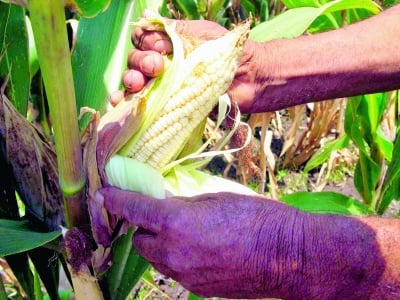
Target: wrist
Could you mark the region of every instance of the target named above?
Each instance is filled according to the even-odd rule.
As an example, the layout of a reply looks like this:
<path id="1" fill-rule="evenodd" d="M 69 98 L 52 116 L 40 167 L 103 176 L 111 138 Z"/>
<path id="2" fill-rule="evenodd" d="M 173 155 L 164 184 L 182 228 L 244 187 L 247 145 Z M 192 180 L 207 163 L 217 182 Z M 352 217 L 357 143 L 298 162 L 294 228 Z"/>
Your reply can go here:
<path id="1" fill-rule="evenodd" d="M 355 218 L 337 215 L 319 215 L 306 213 L 303 228 L 304 239 L 298 247 L 302 249 L 299 259 L 304 262 L 303 269 L 296 287 L 297 295 L 302 295 L 302 298 L 311 298 L 323 293 L 328 298 L 351 299 L 369 299 L 383 275 L 385 267 L 385 261 L 381 254 L 375 231 Z"/>
<path id="2" fill-rule="evenodd" d="M 246 56 L 248 60 L 247 64 L 251 65 L 254 73 L 251 79 L 252 80 L 253 88 L 251 101 L 248 102 L 244 110 L 240 105 L 242 111 L 250 113 L 256 113 L 270 111 L 275 111 L 290 106 L 288 99 L 284 99 L 284 90 L 288 79 L 286 74 L 283 69 L 287 67 L 281 64 L 287 58 L 283 58 L 283 52 L 288 47 L 287 46 L 291 41 L 276 40 L 260 43 L 249 40 L 248 43 L 251 55 Z"/>
<path id="3" fill-rule="evenodd" d="M 378 243 L 379 235 L 369 226 L 355 218 L 336 215 L 321 215 L 302 212 L 275 202 L 260 218 L 259 228 L 255 231 L 259 233 L 254 238 L 255 243 L 250 251 L 253 255 L 254 283 L 253 290 L 258 290 L 259 297 L 278 297 L 286 299 L 307 299 L 315 298 L 323 294 L 328 298 L 353 299 L 364 299 L 369 298 L 373 295 L 381 296 L 387 294 L 382 292 L 382 287 L 387 285 L 388 281 L 383 277 L 391 277 L 391 283 L 399 282 L 399 273 L 396 268 L 400 255 L 394 255 L 398 259 L 391 258 L 393 268 L 388 273 L 385 258 L 381 253 L 389 253 L 382 250 L 382 245 Z M 391 256 L 398 247 L 398 243 L 396 247 L 392 247 Z"/>
<path id="4" fill-rule="evenodd" d="M 371 298 L 381 299 L 385 298 L 390 299 L 388 295 L 393 297 L 394 299 L 398 299 L 400 287 L 400 253 L 399 249 L 400 241 L 400 218 L 368 217 L 361 217 L 356 219 L 363 223 L 375 232 L 375 238 L 379 249 L 380 255 L 383 259 L 385 263 L 385 268 L 379 282 L 376 286 Z"/>

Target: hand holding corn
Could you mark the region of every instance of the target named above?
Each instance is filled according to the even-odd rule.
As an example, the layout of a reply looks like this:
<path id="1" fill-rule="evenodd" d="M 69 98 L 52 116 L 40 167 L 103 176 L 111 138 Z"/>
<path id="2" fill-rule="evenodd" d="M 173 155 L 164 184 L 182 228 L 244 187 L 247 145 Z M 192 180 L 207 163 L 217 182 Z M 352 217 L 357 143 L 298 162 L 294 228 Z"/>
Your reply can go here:
<path id="1" fill-rule="evenodd" d="M 398 270 L 400 255 L 398 251 L 400 224 L 396 219 L 370 217 L 366 218 L 307 214 L 273 201 L 256 197 L 225 193 L 202 195 L 190 198 L 170 198 L 160 202 L 151 197 L 112 188 L 100 189 L 99 198 L 110 212 L 124 218 L 133 225 L 139 226 L 133 241 L 140 254 L 147 258 L 160 271 L 179 281 L 185 286 L 201 296 L 219 296 L 231 298 L 277 297 L 287 299 L 397 299 L 400 292 L 400 274 Z M 256 54 L 248 61 L 257 62 L 255 96 L 249 107 L 242 103 L 240 107 L 258 112 L 282 108 L 297 104 L 375 91 L 400 88 L 400 59 L 397 40 L 392 37 L 400 35 L 400 4 L 370 20 L 349 26 L 344 30 L 337 30 L 323 34 L 261 44 L 254 48 L 254 52 L 262 53 L 269 58 L 262 59 Z M 145 50 L 131 56 L 130 66 L 141 74 L 155 70 L 142 77 L 143 82 L 163 68 L 157 62 L 158 53 L 168 50 L 168 40 L 159 40 L 156 34 L 139 32 L 135 42 Z M 155 55 L 148 66 L 144 58 L 147 54 Z M 371 65 L 370 53 L 374 53 L 376 65 Z M 126 74 L 126 85 L 134 83 Z M 188 22 L 185 26 L 190 29 L 194 23 Z M 364 45 L 363 51 L 358 51 L 360 45 Z M 145 52 L 152 48 L 157 52 Z"/>
<path id="2" fill-rule="evenodd" d="M 170 40 L 165 32 L 151 31 L 146 31 L 138 27 L 132 33 L 132 41 L 136 48 L 129 53 L 128 64 L 129 69 L 123 73 L 123 82 L 127 92 L 132 93 L 138 92 L 143 88 L 150 78 L 156 77 L 160 75 L 164 68 L 164 61 L 161 56 L 167 54 L 172 54 L 172 45 Z M 256 43 L 248 40 L 245 45 L 236 75 L 228 92 L 231 99 L 237 103 L 241 111 L 245 112 L 250 106 L 255 96 L 257 83 L 255 82 L 256 64 L 253 58 Z M 176 31 L 180 34 L 187 36 L 196 40 L 203 41 L 218 38 L 228 31 L 223 27 L 214 22 L 204 20 L 198 21 L 192 21 L 174 20 L 176 23 Z M 112 104 L 117 104 L 125 95 L 120 91 L 112 94 L 110 99 Z"/>
<path id="3" fill-rule="evenodd" d="M 336 30 L 323 34 L 304 36 L 295 39 L 275 40 L 262 43 L 247 41 L 234 82 L 228 91 L 232 99 L 236 101 L 243 113 L 273 111 L 296 105 L 317 101 L 398 89 L 400 84 L 399 67 L 399 53 L 397 40 L 393 37 L 399 36 L 399 17 L 400 5 L 396 5 L 379 15 L 356 24 L 349 28 Z M 152 51 L 159 53 L 172 50 L 165 36 L 150 32 L 145 32 L 135 31 L 132 38 L 139 50 Z M 224 29 L 215 23 L 204 21 L 178 21 L 178 29 L 196 37 L 205 38 L 211 33 L 217 35 L 222 33 Z M 129 92 L 132 88 L 141 88 L 140 80 L 134 79 L 138 76 L 144 80 L 142 67 L 148 65 L 144 61 L 140 63 L 140 55 L 134 56 L 130 60 L 130 68 L 139 71 L 139 73 L 128 71 L 125 75 L 125 83 Z M 155 64 L 149 64 L 149 69 L 159 70 L 160 66 L 154 57 Z M 122 93 L 116 93 L 110 100 L 119 101 L 122 97 Z M 374 53 L 374 64 L 371 64 L 371 58 L 370 53 Z M 377 49 L 375 45 L 387 45 Z"/>
<path id="4" fill-rule="evenodd" d="M 391 251 L 387 257 L 380 251 L 390 244 L 394 247 L 400 240 L 398 233 L 400 225 L 395 219 L 369 218 L 354 218 L 337 215 L 324 215 L 305 213 L 278 202 L 255 196 L 248 196 L 229 193 L 207 194 L 189 198 L 177 197 L 166 199 L 162 201 L 140 194 L 128 192 L 113 188 L 104 188 L 98 194 L 99 200 L 103 203 L 108 211 L 125 219 L 131 224 L 140 227 L 134 235 L 133 242 L 138 252 L 149 261 L 156 269 L 178 281 L 185 287 L 202 297 L 245 298 L 318 299 L 398 299 L 398 296 L 389 297 L 387 293 L 399 291 L 397 278 L 393 277 L 391 282 L 383 274 L 386 264 L 385 259 L 390 259 L 394 263 L 400 256 L 397 251 Z M 384 290 L 385 284 L 393 284 L 397 282 L 397 288 Z M 385 227 L 380 233 L 378 228 Z"/>

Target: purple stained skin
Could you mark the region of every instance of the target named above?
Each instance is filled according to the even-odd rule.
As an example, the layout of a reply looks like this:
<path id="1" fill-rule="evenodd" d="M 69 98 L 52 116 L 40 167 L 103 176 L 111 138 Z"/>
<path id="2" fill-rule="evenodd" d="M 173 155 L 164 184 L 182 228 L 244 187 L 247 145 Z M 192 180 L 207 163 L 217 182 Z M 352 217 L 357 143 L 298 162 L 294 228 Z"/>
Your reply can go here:
<path id="1" fill-rule="evenodd" d="M 400 223 L 399 219 L 346 217 L 335 215 L 317 215 L 301 212 L 276 201 L 258 197 L 242 196 L 228 193 L 208 194 L 192 198 L 172 198 L 160 201 L 141 195 L 112 188 L 101 189 L 98 198 L 112 214 L 123 217 L 137 227 L 133 242 L 140 254 L 149 260 L 159 271 L 174 278 L 190 290 L 201 296 L 218 296 L 230 298 L 254 298 L 277 297 L 285 299 L 400 299 Z M 228 93 L 244 113 L 272 111 L 300 104 L 400 88 L 400 5 L 396 5 L 376 16 L 341 29 L 309 36 L 258 43 L 249 40 L 246 44 L 237 73 Z M 133 40 L 137 48 L 150 55 L 160 55 L 151 50 L 170 53 L 173 48 L 165 35 L 135 30 Z M 177 30 L 186 35 L 208 40 L 210 34 L 220 35 L 225 30 L 214 22 L 200 21 L 177 21 Z M 158 65 L 144 67 L 137 55 L 130 57 L 129 67 L 144 73 L 144 69 L 160 70 Z M 113 101 L 118 102 L 120 96 L 114 96 Z M 148 59 L 154 63 L 158 59 Z"/>
<path id="2" fill-rule="evenodd" d="M 319 298 L 323 294 L 324 299 L 370 299 L 379 283 L 385 269 L 385 262 L 380 253 L 374 231 L 363 223 L 349 217 L 328 215 L 309 214 L 275 201 L 260 197 L 246 196 L 229 193 L 206 194 L 190 198 L 171 198 L 162 201 L 146 196 L 109 187 L 100 190 L 106 209 L 111 213 L 122 217 L 132 224 L 139 227 L 134 236 L 133 242 L 138 252 L 158 270 L 176 280 L 188 289 L 199 295 L 207 297 L 247 298 L 280 297 L 286 299 L 310 299 Z"/>

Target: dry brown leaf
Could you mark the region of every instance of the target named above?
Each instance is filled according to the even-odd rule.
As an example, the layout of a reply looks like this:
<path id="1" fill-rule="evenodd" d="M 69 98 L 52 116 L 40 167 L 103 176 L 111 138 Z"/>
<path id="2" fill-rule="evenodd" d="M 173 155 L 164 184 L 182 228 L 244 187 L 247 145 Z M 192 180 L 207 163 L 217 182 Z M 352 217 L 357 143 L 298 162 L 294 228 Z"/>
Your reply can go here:
<path id="1" fill-rule="evenodd" d="M 2 88 L 0 95 L 0 135 L 1 153 L 9 163 L 15 182 L 15 188 L 26 206 L 27 217 L 34 221 L 46 224 L 48 229 L 54 230 L 65 223 L 63 212 L 63 201 L 59 183 L 56 155 L 53 147 L 36 128 L 17 112 L 5 95 Z"/>

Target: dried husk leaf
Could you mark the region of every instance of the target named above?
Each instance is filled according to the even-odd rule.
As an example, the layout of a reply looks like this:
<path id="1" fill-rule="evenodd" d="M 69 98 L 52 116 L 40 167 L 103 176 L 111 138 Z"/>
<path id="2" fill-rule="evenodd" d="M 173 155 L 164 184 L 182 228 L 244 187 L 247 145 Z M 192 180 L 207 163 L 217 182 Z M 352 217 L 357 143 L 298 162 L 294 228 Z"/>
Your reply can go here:
<path id="1" fill-rule="evenodd" d="M 45 138 L 37 129 L 15 110 L 13 106 L 4 93 L 3 87 L 0 93 L 0 148 L 1 154 L 9 164 L 13 176 L 15 180 L 15 186 L 16 190 L 25 204 L 27 216 L 30 220 L 45 224 L 48 230 L 56 230 L 59 226 L 65 223 L 63 212 L 63 200 L 58 178 L 56 155 L 52 145 L 47 142 Z"/>
<path id="2" fill-rule="evenodd" d="M 96 201 L 95 193 L 99 188 L 109 185 L 104 172 L 106 161 L 122 147 L 137 129 L 140 124 L 143 108 L 142 102 L 131 96 L 120 103 L 114 108 L 101 117 L 98 112 L 92 112 L 92 119 L 82 139 L 84 154 L 84 163 L 86 170 L 88 181 L 88 204 L 91 221 L 91 225 L 93 236 L 97 244 L 101 245 L 106 248 L 111 245 L 112 239 L 124 232 L 127 227 L 118 223 L 118 219 L 108 214 L 102 203 Z M 106 265 L 103 260 L 109 259 L 97 254 L 95 265 L 103 267 Z M 100 272 L 104 270 L 97 270 Z"/>

